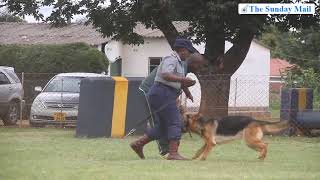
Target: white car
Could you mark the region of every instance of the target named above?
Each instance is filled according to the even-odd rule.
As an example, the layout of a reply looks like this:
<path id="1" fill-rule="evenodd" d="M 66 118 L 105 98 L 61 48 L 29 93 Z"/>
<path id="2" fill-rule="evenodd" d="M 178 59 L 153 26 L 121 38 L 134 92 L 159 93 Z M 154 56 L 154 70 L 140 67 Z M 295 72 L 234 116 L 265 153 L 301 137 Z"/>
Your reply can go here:
<path id="1" fill-rule="evenodd" d="M 0 66 L 0 116 L 3 121 L 4 125 L 15 125 L 19 117 L 20 113 L 20 102 L 24 102 L 23 99 L 23 93 L 24 93 L 21 82 L 14 71 L 14 68 L 5 66 Z"/>
<path id="2" fill-rule="evenodd" d="M 75 126 L 77 118 L 78 113 L 78 109 L 80 89 L 80 82 L 82 78 L 89 77 L 109 77 L 106 75 L 91 73 L 62 73 L 53 77 L 46 85 L 43 89 L 40 87 L 35 87 L 35 91 L 41 92 L 34 100 L 31 107 L 30 118 L 30 125 L 37 127 L 42 127 L 46 125 L 56 125 Z"/>

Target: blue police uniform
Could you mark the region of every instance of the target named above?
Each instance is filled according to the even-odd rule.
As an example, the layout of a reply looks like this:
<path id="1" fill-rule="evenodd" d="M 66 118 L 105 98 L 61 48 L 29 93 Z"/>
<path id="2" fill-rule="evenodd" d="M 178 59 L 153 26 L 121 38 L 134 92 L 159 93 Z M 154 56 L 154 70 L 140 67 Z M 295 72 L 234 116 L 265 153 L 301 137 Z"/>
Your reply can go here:
<path id="1" fill-rule="evenodd" d="M 163 139 L 169 139 L 169 154 L 167 158 L 169 160 L 185 160 L 185 158 L 179 155 L 178 151 L 179 141 L 181 137 L 181 131 L 182 123 L 179 111 L 175 101 L 180 94 L 181 90 L 181 83 L 177 82 L 173 82 L 167 81 L 161 77 L 163 73 L 169 73 L 174 74 L 178 76 L 184 77 L 185 75 L 186 69 L 178 54 L 175 52 L 170 56 L 164 57 L 162 61 L 158 67 L 154 82 L 151 88 L 148 92 L 148 95 L 152 111 L 155 113 L 159 120 L 159 124 L 148 130 L 146 134 L 142 136 L 135 141 L 129 144 L 130 146 L 135 153 L 142 159 L 146 159 L 143 152 L 143 147 L 150 142 L 154 140 Z M 183 48 L 187 49 L 191 53 L 197 52 L 192 45 L 191 41 L 184 39 L 176 39 L 174 46 L 176 48 Z M 145 93 L 146 91 L 142 87 L 141 85 L 140 87 Z M 149 76 L 150 82 L 152 82 L 152 78 Z"/>
<path id="2" fill-rule="evenodd" d="M 151 115 L 152 113 L 152 112 L 149 101 L 148 95 L 147 95 L 149 91 L 154 83 L 156 76 L 158 67 L 157 67 L 143 80 L 139 88 L 142 92 L 145 97 L 148 108 L 150 112 Z M 169 145 L 168 141 L 167 136 L 163 136 L 158 140 L 156 141 L 158 145 L 159 153 L 162 155 L 164 155 L 168 153 L 169 149 Z M 157 113 L 154 113 L 149 120 L 149 124 L 151 128 L 158 127 L 156 126 L 160 126 L 159 119 L 159 118 L 157 115 Z M 186 76 L 188 72 L 188 64 L 186 61 L 182 61 L 182 62 L 184 66 L 184 70 L 185 74 L 184 75 Z"/>
<path id="3" fill-rule="evenodd" d="M 185 67 L 179 56 L 175 52 L 170 56 L 164 57 L 160 65 L 159 65 L 155 79 L 155 82 L 149 91 L 148 95 L 149 97 L 151 107 L 153 111 L 156 112 L 159 118 L 159 126 L 156 126 L 148 131 L 147 134 L 151 139 L 156 140 L 162 138 L 170 140 L 180 140 L 181 136 L 181 131 L 182 123 L 179 111 L 175 103 L 177 98 L 180 94 L 181 90 L 181 83 L 177 82 L 171 82 L 164 80 L 161 76 L 162 73 L 172 73 L 179 76 L 184 77 L 185 75 Z M 162 109 L 158 112 L 155 111 Z"/>

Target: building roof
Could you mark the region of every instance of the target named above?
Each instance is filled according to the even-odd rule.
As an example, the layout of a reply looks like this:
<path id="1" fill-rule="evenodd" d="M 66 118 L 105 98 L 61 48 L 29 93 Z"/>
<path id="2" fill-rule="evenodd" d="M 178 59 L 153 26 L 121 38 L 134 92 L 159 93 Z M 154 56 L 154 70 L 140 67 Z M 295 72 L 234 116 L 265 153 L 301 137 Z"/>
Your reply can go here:
<path id="1" fill-rule="evenodd" d="M 108 41 L 108 38 L 103 38 L 99 32 L 98 32 L 90 26 L 88 26 L 77 24 L 73 24 L 60 28 L 51 28 L 49 24 L 41 23 L 16 23 L 0 22 L 0 44 L 64 44 L 69 43 L 84 42 L 91 45 L 96 45 L 104 43 Z"/>
<path id="2" fill-rule="evenodd" d="M 272 60 L 271 58 L 270 65 L 270 76 L 281 76 L 281 72 L 282 74 L 285 70 L 294 66 L 295 65 L 291 64 L 285 60 L 284 60 L 277 58 L 273 58 Z"/>
<path id="3" fill-rule="evenodd" d="M 135 29 L 135 32 L 144 37 L 153 38 L 160 38 L 164 37 L 164 35 L 161 30 L 157 29 L 153 29 L 149 28 L 147 29 L 144 25 L 140 24 L 139 23 Z M 188 29 L 189 25 L 190 24 L 186 21 L 174 21 L 173 24 L 177 30 L 178 32 L 182 32 Z"/>
<path id="4" fill-rule="evenodd" d="M 81 24 L 72 24 L 64 27 L 58 28 L 54 28 L 49 25 L 51 24 L 41 23 L 27 23 L 19 22 L 21 23 L 11 22 L 0 22 L 0 44 L 61 44 L 81 42 L 84 42 L 91 45 L 98 45 L 106 42 L 110 40 L 110 38 L 105 38 L 97 31 L 93 27 L 89 25 L 88 26 Z M 134 31 L 144 37 L 157 38 L 164 37 L 163 33 L 158 29 L 145 28 L 145 26 L 139 23 Z M 186 30 L 189 26 L 189 22 L 178 21 L 173 23 L 179 32 Z"/>
<path id="5" fill-rule="evenodd" d="M 111 38 L 103 37 L 102 34 L 90 25 L 87 26 L 83 24 L 71 24 L 67 26 L 59 28 L 55 28 L 46 23 L 36 23 L 14 22 L 0 22 L 0 44 L 4 44 L 8 45 L 13 44 L 62 44 L 82 42 L 86 43 L 90 45 L 98 45 L 102 44 L 111 40 Z M 164 34 L 159 29 L 155 29 L 147 28 L 142 24 L 138 23 L 134 31 L 140 35 L 146 38 L 163 38 Z M 179 32 L 183 32 L 189 28 L 189 23 L 186 21 L 174 21 L 173 24 Z M 269 48 L 263 45 L 254 39 L 254 43 L 255 42 L 269 49 Z"/>

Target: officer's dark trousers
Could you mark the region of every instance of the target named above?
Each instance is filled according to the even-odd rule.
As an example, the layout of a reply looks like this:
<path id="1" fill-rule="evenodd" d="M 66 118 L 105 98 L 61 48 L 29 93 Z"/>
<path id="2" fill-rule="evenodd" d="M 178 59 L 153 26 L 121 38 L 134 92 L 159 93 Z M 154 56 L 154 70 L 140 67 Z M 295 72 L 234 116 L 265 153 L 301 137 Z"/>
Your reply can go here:
<path id="1" fill-rule="evenodd" d="M 152 115 L 151 119 L 150 117 L 149 120 L 149 126 L 152 128 L 159 126 L 160 126 L 159 118 L 157 114 L 152 114 L 152 110 L 150 106 L 149 98 L 146 92 L 141 88 L 139 88 L 140 90 L 143 94 L 146 100 L 146 103 L 148 107 L 149 112 L 150 110 L 150 115 Z M 159 150 L 159 152 L 161 155 L 165 155 L 169 150 L 169 143 L 167 137 L 161 137 L 157 142 Z"/>
<path id="2" fill-rule="evenodd" d="M 176 104 L 176 100 L 179 94 L 177 89 L 170 87 L 160 83 L 155 83 L 149 91 L 149 98 L 151 107 L 154 113 L 155 111 L 159 119 L 159 126 L 156 126 L 148 131 L 147 134 L 151 139 L 156 140 L 160 139 L 176 140 L 180 140 L 181 136 L 181 132 L 182 120 L 181 122 L 179 111 Z"/>

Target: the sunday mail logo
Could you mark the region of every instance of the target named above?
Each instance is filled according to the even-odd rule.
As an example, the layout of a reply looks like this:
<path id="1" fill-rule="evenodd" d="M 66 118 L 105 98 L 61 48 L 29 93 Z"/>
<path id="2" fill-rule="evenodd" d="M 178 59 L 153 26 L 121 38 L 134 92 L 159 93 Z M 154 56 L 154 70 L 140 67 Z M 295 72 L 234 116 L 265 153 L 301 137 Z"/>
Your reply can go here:
<path id="1" fill-rule="evenodd" d="M 288 3 L 239 3 L 238 6 L 238 13 L 241 14 L 315 14 L 315 4 L 307 3 L 294 3 L 296 4 Z"/>

